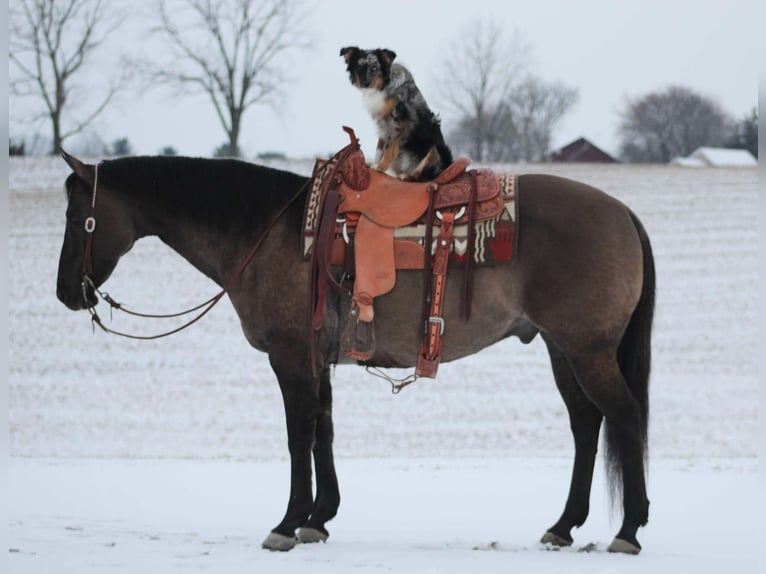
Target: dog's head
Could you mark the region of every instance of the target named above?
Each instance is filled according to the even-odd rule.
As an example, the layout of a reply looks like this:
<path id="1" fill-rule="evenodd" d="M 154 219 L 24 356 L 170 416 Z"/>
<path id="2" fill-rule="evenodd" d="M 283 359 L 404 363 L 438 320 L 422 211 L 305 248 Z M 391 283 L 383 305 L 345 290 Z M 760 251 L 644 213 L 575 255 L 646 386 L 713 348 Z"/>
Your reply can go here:
<path id="1" fill-rule="evenodd" d="M 340 56 L 344 57 L 352 84 L 361 89 L 367 89 L 382 90 L 390 80 L 391 67 L 396 56 L 395 52 L 387 49 L 361 50 L 357 47 L 345 47 L 340 50 Z"/>

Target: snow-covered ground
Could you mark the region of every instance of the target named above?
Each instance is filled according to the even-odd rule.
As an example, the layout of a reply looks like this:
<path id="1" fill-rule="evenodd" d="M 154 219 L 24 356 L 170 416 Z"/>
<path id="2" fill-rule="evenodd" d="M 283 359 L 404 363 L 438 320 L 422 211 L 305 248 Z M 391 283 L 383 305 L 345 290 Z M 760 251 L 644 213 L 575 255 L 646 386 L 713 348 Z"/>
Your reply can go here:
<path id="1" fill-rule="evenodd" d="M 153 342 L 130 341 L 91 332 L 88 313 L 71 313 L 55 299 L 56 270 L 64 223 L 66 165 L 59 159 L 10 159 L 9 261 L 11 508 L 9 564 L 12 572 L 163 572 L 188 568 L 219 572 L 360 572 L 386 570 L 401 572 L 525 571 L 538 572 L 755 572 L 755 558 L 758 404 L 756 299 L 758 220 L 757 170 L 584 165 L 498 166 L 519 172 L 546 171 L 592 183 L 628 203 L 644 221 L 654 245 L 658 279 L 651 403 L 649 496 L 652 501 L 649 525 L 638 533 L 645 550 L 636 558 L 601 553 L 618 528 L 618 520 L 609 521 L 600 466 L 596 475 L 590 520 L 575 535 L 577 548 L 595 542 L 595 552 L 542 552 L 535 542 L 561 511 L 568 486 L 572 448 L 565 409 L 555 389 L 543 345 L 504 341 L 470 358 L 442 366 L 436 381 L 423 380 L 394 397 L 385 383 L 354 367 L 337 367 L 334 382 L 336 449 L 343 501 L 328 542 L 277 555 L 260 550 L 260 542 L 281 517 L 287 500 L 289 472 L 281 397 L 266 358 L 248 347 L 231 306 L 222 304 L 196 326 L 173 337 Z M 183 309 L 216 293 L 216 287 L 158 241 L 146 239 L 127 255 L 105 287 L 118 301 L 149 312 Z M 114 315 L 116 329 L 157 332 L 165 327 Z M 310 161 L 289 166 L 305 173 Z"/>
<path id="2" fill-rule="evenodd" d="M 196 571 L 215 573 L 335 574 L 345 572 L 453 573 L 672 574 L 756 574 L 757 515 L 752 509 L 757 487 L 754 460 L 703 461 L 662 459 L 653 463 L 649 485 L 652 503 L 650 524 L 638 533 L 645 548 L 638 557 L 608 554 L 604 551 L 620 522 L 609 521 L 601 473 L 597 473 L 589 521 L 575 533 L 575 548 L 548 553 L 536 542 L 561 512 L 571 469 L 564 458 L 490 457 L 455 459 L 339 458 L 338 465 L 343 497 L 339 516 L 330 524 L 331 536 L 326 544 L 300 545 L 286 554 L 263 551 L 259 544 L 285 511 L 287 463 L 210 460 L 39 460 L 17 459 L 11 468 L 12 573 L 154 573 Z"/>

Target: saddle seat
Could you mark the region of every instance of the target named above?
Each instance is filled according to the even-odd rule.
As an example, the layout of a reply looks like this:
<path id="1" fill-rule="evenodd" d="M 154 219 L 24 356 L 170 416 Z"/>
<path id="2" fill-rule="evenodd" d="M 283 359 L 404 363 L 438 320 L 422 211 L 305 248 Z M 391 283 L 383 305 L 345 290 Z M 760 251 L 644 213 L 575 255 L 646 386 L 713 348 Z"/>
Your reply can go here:
<path id="1" fill-rule="evenodd" d="M 395 228 L 425 221 L 426 212 L 433 195 L 433 210 L 438 211 L 466 206 L 471 202 L 472 190 L 475 181 L 476 220 L 479 221 L 497 216 L 502 211 L 503 205 L 499 182 L 494 172 L 487 169 L 479 169 L 466 172 L 466 168 L 472 161 L 467 158 L 459 158 L 435 179 L 429 182 L 415 182 L 403 181 L 379 171 L 369 169 L 367 176 L 359 176 L 357 170 L 342 170 L 338 213 L 356 212 L 380 226 Z M 454 223 L 461 224 L 468 220 L 469 215 L 466 210 Z M 438 219 L 432 222 L 438 225 Z"/>

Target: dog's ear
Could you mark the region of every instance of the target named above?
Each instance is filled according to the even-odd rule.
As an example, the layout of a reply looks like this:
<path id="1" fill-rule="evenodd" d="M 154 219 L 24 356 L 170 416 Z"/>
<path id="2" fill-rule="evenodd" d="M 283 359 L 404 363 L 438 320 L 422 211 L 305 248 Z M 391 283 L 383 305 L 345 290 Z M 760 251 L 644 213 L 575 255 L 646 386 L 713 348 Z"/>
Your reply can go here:
<path id="1" fill-rule="evenodd" d="M 387 49 L 380 49 L 376 51 L 379 59 L 387 66 L 391 65 L 396 57 L 396 53 L 394 51 Z"/>
<path id="2" fill-rule="evenodd" d="M 359 52 L 359 47 L 345 47 L 340 49 L 340 56 L 344 57 L 346 63 L 348 64 L 353 57 Z"/>

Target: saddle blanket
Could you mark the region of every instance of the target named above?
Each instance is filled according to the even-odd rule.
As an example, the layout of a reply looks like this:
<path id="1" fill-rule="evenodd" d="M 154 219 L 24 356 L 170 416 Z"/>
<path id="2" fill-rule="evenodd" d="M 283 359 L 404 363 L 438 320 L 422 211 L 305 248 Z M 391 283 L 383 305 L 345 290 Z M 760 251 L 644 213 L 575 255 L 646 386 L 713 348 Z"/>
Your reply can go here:
<path id="1" fill-rule="evenodd" d="M 518 210 L 516 198 L 517 192 L 517 178 L 513 173 L 497 174 L 504 203 L 504 207 L 500 214 L 494 218 L 475 222 L 474 264 L 480 266 L 512 262 L 516 249 Z M 319 159 L 315 165 L 313 179 L 305 209 L 302 252 L 305 259 L 310 257 L 314 241 L 323 179 L 329 173 L 332 162 Z M 454 227 L 454 240 L 449 260 L 451 264 L 464 264 L 467 249 L 468 231 L 468 224 L 459 224 Z M 426 228 L 425 223 L 394 228 L 394 238 L 415 241 L 423 246 Z M 431 252 L 435 252 L 437 231 L 435 230 Z M 337 235 L 342 236 L 340 226 Z"/>

